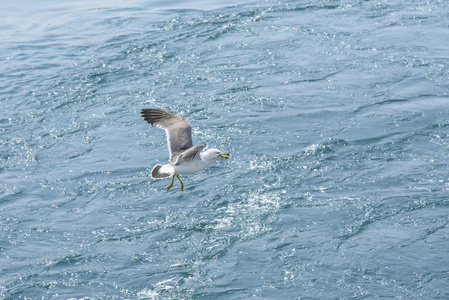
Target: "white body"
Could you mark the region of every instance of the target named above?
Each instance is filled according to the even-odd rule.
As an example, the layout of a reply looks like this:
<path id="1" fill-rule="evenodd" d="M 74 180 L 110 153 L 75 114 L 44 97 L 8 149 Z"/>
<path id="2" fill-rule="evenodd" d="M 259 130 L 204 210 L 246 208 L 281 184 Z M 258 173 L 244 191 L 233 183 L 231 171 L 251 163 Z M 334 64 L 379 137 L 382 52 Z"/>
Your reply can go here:
<path id="1" fill-rule="evenodd" d="M 164 173 L 177 174 L 191 174 L 199 172 L 206 168 L 207 166 L 220 159 L 224 153 L 216 149 L 210 149 L 206 151 L 199 154 L 199 159 L 194 159 L 190 161 L 182 161 L 182 163 L 171 165 L 172 164 L 163 165 L 160 171 Z"/>
<path id="2" fill-rule="evenodd" d="M 199 172 L 206 168 L 210 163 L 207 162 L 203 160 L 199 161 L 195 161 L 186 163 L 183 163 L 179 165 L 171 166 L 173 169 L 175 174 L 190 174 Z"/>

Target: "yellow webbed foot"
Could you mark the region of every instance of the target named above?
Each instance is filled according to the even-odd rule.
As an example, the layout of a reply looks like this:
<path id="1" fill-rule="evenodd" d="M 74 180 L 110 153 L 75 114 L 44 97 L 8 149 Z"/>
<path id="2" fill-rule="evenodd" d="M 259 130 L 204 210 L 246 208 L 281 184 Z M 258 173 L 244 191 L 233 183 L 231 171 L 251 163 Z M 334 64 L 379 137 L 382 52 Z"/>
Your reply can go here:
<path id="1" fill-rule="evenodd" d="M 183 191 L 184 185 L 183 183 L 177 174 L 176 175 L 176 176 L 180 182 L 181 184 L 181 191 Z"/>
<path id="2" fill-rule="evenodd" d="M 177 177 L 177 174 L 174 174 L 172 178 L 172 182 L 171 183 L 167 188 L 167 193 L 173 185 L 174 183 L 174 179 L 176 175 Z"/>

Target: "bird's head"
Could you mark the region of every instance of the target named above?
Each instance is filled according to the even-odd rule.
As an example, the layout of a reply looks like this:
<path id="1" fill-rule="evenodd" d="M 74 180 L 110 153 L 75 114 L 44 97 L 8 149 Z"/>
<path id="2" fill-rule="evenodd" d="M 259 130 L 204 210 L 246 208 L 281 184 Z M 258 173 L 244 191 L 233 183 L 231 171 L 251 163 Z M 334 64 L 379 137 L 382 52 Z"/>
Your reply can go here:
<path id="1" fill-rule="evenodd" d="M 203 153 L 202 159 L 204 159 L 208 161 L 214 162 L 220 159 L 221 158 L 229 158 L 229 154 L 227 153 L 225 153 L 217 149 L 209 149 Z"/>

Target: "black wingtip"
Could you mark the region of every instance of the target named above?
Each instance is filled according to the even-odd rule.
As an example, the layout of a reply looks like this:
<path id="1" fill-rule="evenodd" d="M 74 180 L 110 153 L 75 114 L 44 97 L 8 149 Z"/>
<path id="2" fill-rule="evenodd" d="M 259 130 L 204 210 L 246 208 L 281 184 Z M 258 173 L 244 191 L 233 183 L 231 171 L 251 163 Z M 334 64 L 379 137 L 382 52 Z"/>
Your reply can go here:
<path id="1" fill-rule="evenodd" d="M 166 112 L 158 109 L 143 109 L 142 108 L 141 113 L 142 118 L 150 124 L 153 125 L 160 120 L 165 118 L 165 116 Z"/>

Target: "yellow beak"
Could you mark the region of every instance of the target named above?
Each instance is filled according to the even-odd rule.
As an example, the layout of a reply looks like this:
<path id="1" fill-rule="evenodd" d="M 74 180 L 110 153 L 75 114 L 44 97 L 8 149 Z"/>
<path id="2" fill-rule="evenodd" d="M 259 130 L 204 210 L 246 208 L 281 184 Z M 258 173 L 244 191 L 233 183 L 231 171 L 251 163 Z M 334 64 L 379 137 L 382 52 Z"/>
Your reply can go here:
<path id="1" fill-rule="evenodd" d="M 226 158 L 229 159 L 229 154 L 227 153 L 223 153 L 219 155 L 221 156 L 220 157 Z"/>

